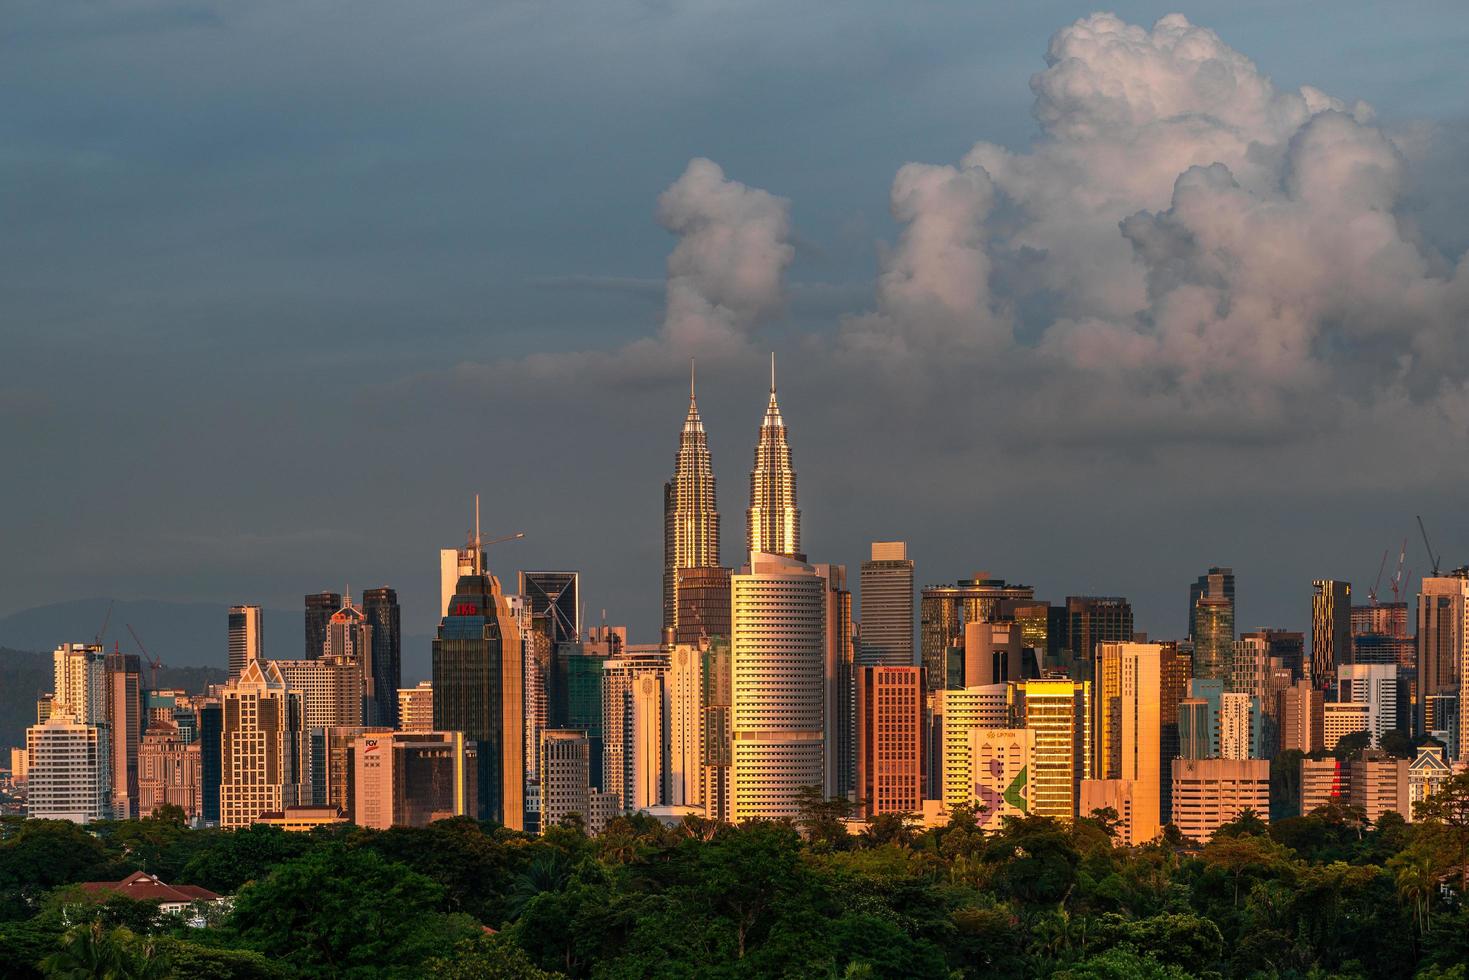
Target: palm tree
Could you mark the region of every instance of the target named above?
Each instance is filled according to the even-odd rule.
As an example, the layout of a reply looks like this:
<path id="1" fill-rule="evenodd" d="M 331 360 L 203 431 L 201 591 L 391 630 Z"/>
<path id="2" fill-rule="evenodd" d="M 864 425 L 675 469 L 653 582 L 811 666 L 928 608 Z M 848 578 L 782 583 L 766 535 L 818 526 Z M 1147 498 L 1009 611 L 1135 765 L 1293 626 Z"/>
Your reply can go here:
<path id="1" fill-rule="evenodd" d="M 58 950 L 41 961 L 40 966 L 48 980 L 93 980 L 98 977 L 110 980 L 160 980 L 170 974 L 170 965 L 157 949 L 152 940 L 141 942 L 127 928 L 105 929 L 100 920 L 74 927 L 62 937 Z"/>
<path id="2" fill-rule="evenodd" d="M 1394 877 L 1398 894 L 1404 901 L 1412 904 L 1415 919 L 1421 935 L 1429 930 L 1433 895 L 1439 884 L 1430 859 L 1426 854 L 1410 856 L 1406 854 Z"/>
<path id="3" fill-rule="evenodd" d="M 514 915 L 518 917 L 530 901 L 538 895 L 547 892 L 558 892 L 564 889 L 571 879 L 572 867 L 567 857 L 562 851 L 549 849 L 537 854 L 523 872 L 517 876 L 509 895 Z"/>

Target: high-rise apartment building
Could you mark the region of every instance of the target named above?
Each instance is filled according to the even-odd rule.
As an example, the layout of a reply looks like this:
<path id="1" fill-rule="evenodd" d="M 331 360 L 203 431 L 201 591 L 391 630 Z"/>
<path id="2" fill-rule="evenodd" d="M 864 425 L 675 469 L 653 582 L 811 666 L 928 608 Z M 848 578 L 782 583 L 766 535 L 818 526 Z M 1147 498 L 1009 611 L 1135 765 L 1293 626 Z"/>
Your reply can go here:
<path id="1" fill-rule="evenodd" d="M 679 573 L 683 569 L 720 566 L 720 518 L 717 506 L 716 486 L 706 434 L 697 406 L 691 365 L 690 403 L 680 436 L 673 477 L 664 486 L 665 533 L 663 587 L 663 628 L 680 632 Z"/>
<path id="2" fill-rule="evenodd" d="M 342 607 L 343 594 L 327 591 L 304 596 L 305 619 L 304 624 L 304 659 L 316 659 L 323 655 L 327 639 L 327 628 L 332 616 Z"/>
<path id="3" fill-rule="evenodd" d="M 477 748 L 461 731 L 412 733 L 376 732 L 359 734 L 352 740 L 348 757 L 352 773 L 350 813 L 357 825 L 381 830 L 396 826 L 423 827 L 434 821 L 472 814 L 477 804 Z"/>
<path id="4" fill-rule="evenodd" d="M 57 647 L 53 654 L 53 694 L 51 712 L 64 711 L 76 722 L 104 726 L 108 723 L 107 713 L 108 695 L 107 689 L 106 654 L 101 646 L 69 643 Z"/>
<path id="5" fill-rule="evenodd" d="M 856 730 L 856 795 L 862 812 L 869 816 L 885 813 L 911 814 L 921 812 L 924 794 L 926 763 L 924 721 L 925 688 L 922 668 L 913 666 L 863 666 L 855 670 Z"/>
<path id="6" fill-rule="evenodd" d="M 1091 744 L 1090 719 L 1091 682 L 1044 679 L 1009 684 L 1013 699 L 1011 716 L 1033 732 L 1034 744 L 1029 776 L 1030 814 L 1064 820 L 1075 818 L 1077 812 L 1080 781 L 1091 778 Z"/>
<path id="7" fill-rule="evenodd" d="M 543 834 L 572 814 L 579 814 L 585 826 L 591 821 L 589 776 L 590 748 L 585 730 L 551 729 L 543 732 L 542 760 L 540 790 L 541 811 L 540 830 Z"/>
<path id="8" fill-rule="evenodd" d="M 109 818 L 113 815 L 110 794 L 107 747 L 103 727 L 74 719 L 67 708 L 55 710 L 46 721 L 27 729 L 27 752 L 29 763 L 26 815 L 33 819 L 65 820 L 80 824 Z"/>
<path id="9" fill-rule="evenodd" d="M 364 717 L 365 724 L 395 728 L 398 724 L 397 692 L 401 684 L 401 615 L 396 591 L 388 586 L 364 591 L 362 610 L 370 635 L 368 662 L 371 686 Z"/>
<path id="10" fill-rule="evenodd" d="M 1221 826 L 1236 819 L 1246 810 L 1251 810 L 1263 821 L 1269 822 L 1269 760 L 1259 759 L 1240 760 L 1224 759 L 1178 759 L 1173 762 L 1172 775 L 1173 823 L 1185 838 L 1206 843 Z"/>
<path id="11" fill-rule="evenodd" d="M 263 659 L 263 631 L 262 608 L 257 605 L 236 605 L 230 607 L 228 613 L 228 678 L 233 681 L 241 674 L 247 663 Z"/>
<path id="12" fill-rule="evenodd" d="M 875 666 L 909 667 L 916 665 L 914 647 L 915 625 L 914 562 L 907 557 L 906 542 L 872 542 L 870 549 L 870 559 L 862 563 L 860 573 L 860 601 L 861 643 L 855 660 L 858 667 Z"/>
<path id="13" fill-rule="evenodd" d="M 1217 718 L 1218 740 L 1218 757 L 1226 759 L 1252 759 L 1265 757 L 1263 719 L 1258 699 L 1248 693 L 1227 691 L 1221 694 Z"/>
<path id="14" fill-rule="evenodd" d="M 494 820 L 513 830 L 523 829 L 524 818 L 523 667 L 520 634 L 498 580 L 476 560 L 473 574 L 461 576 L 432 646 L 433 668 L 434 728 L 438 731 L 458 731 L 476 743 L 476 817 Z"/>
<path id="15" fill-rule="evenodd" d="M 224 691 L 221 740 L 220 825 L 228 829 L 251 825 L 262 814 L 298 805 L 309 791 L 302 781 L 303 737 L 301 695 L 289 689 L 276 662 L 252 661 Z"/>
<path id="16" fill-rule="evenodd" d="M 702 639 L 718 637 L 729 639 L 731 610 L 730 583 L 732 571 L 729 567 L 698 567 L 678 570 L 676 587 L 677 619 L 674 643 L 697 646 Z"/>
<path id="17" fill-rule="evenodd" d="M 1450 694 L 1463 689 L 1461 673 L 1469 661 L 1466 655 L 1466 625 L 1469 621 L 1469 571 L 1461 569 L 1441 576 L 1425 576 L 1421 581 L 1417 604 L 1417 684 L 1421 715 L 1425 714 L 1426 701 L 1432 696 Z M 1425 717 L 1418 719 L 1421 731 L 1444 730 L 1441 724 L 1435 728 Z M 1456 745 L 1449 748 L 1462 758 L 1466 756 Z M 1469 731 L 1469 725 L 1460 725 L 1462 731 Z"/>
<path id="18" fill-rule="evenodd" d="M 1326 688 L 1333 684 L 1338 667 L 1352 662 L 1351 608 L 1351 587 L 1349 582 L 1335 580 L 1313 580 L 1312 613 L 1312 625 L 1310 659 L 1310 678 L 1316 686 Z"/>
<path id="19" fill-rule="evenodd" d="M 405 732 L 425 732 L 433 730 L 433 690 L 431 681 L 421 681 L 413 688 L 401 688 L 397 691 L 398 711 L 398 719 L 397 730 Z"/>
<path id="20" fill-rule="evenodd" d="M 1279 747 L 1281 751 L 1298 750 L 1308 754 L 1325 748 L 1323 723 L 1324 711 L 1324 692 L 1306 680 L 1300 680 L 1279 694 Z"/>
<path id="21" fill-rule="evenodd" d="M 1368 707 L 1367 726 L 1373 748 L 1380 746 L 1383 735 L 1399 726 L 1397 665 L 1385 664 L 1342 664 L 1337 669 L 1337 702 L 1365 703 Z"/>
<path id="22" fill-rule="evenodd" d="M 801 789 L 824 786 L 827 627 L 826 618 L 828 584 L 815 568 L 787 555 L 752 552 L 749 570 L 732 577 L 732 752 L 731 819 L 737 823 L 754 818 L 797 817 Z"/>
<path id="23" fill-rule="evenodd" d="M 800 512 L 797 503 L 797 482 L 787 438 L 787 430 L 776 399 L 774 354 L 772 355 L 769 399 L 754 456 L 754 465 L 751 473 L 749 506 L 747 513 L 746 554 L 762 553 L 783 556 L 804 562 L 801 546 Z"/>
<path id="24" fill-rule="evenodd" d="M 962 670 L 949 684 L 949 665 L 951 653 L 957 649 L 961 665 L 967 625 L 971 623 L 992 622 L 1003 619 L 1006 606 L 1034 601 L 1034 588 L 1028 585 L 1010 584 L 985 572 L 976 572 L 972 578 L 959 580 L 956 585 L 925 586 L 920 592 L 920 658 L 930 691 L 963 686 Z"/>

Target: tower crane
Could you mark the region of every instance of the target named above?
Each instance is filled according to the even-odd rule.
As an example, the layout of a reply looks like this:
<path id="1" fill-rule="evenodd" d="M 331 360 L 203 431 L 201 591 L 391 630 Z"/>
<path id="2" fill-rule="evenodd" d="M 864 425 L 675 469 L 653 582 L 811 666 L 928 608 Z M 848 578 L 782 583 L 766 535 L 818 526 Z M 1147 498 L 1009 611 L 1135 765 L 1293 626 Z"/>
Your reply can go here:
<path id="1" fill-rule="evenodd" d="M 155 691 L 159 689 L 158 678 L 158 673 L 165 665 L 156 657 L 149 653 L 134 629 L 130 624 L 125 624 L 128 631 L 139 648 L 149 666 L 152 676 L 152 685 L 150 689 Z"/>
<path id="2" fill-rule="evenodd" d="M 1432 573 L 1436 578 L 1439 574 L 1440 558 L 1434 554 L 1432 547 L 1427 536 L 1425 525 L 1420 514 L 1417 519 L 1432 568 Z"/>
<path id="3" fill-rule="evenodd" d="M 1376 579 L 1372 587 L 1368 591 L 1369 604 L 1373 606 L 1378 605 L 1378 589 L 1389 554 L 1389 550 L 1385 549 L 1380 564 Z"/>
<path id="4" fill-rule="evenodd" d="M 101 646 L 106 635 L 115 602 L 115 600 L 109 600 L 109 604 L 102 624 L 94 639 L 94 645 Z"/>
<path id="5" fill-rule="evenodd" d="M 1392 591 L 1394 603 L 1400 602 L 1401 597 L 1400 593 L 1406 589 L 1405 578 L 1411 578 L 1411 569 L 1405 573 L 1404 566 L 1406 555 L 1407 538 L 1405 538 L 1401 547 L 1399 560 L 1395 574 L 1390 580 L 1390 587 Z"/>

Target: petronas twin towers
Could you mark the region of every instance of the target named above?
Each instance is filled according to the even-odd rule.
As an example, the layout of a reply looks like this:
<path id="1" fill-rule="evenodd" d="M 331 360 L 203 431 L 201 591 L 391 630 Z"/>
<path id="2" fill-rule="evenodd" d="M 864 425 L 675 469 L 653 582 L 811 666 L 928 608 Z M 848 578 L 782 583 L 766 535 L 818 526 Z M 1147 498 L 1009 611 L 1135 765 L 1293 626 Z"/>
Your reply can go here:
<path id="1" fill-rule="evenodd" d="M 663 584 L 664 628 L 678 628 L 678 574 L 681 569 L 720 566 L 720 520 L 707 437 L 698 411 L 691 365 L 690 404 L 680 437 L 674 475 L 665 485 L 665 563 Z M 769 400 L 761 426 L 750 478 L 750 500 L 747 512 L 746 550 L 784 555 L 802 560 L 800 536 L 800 513 L 797 505 L 796 474 L 792 467 L 786 429 L 776 398 L 775 363 L 772 355 Z"/>

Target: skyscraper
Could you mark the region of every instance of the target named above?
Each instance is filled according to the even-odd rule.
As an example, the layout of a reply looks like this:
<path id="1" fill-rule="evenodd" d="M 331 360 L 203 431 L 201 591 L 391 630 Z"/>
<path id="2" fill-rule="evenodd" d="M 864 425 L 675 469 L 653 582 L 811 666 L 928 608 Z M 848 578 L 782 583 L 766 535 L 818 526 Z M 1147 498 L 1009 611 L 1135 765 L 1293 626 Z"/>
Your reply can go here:
<path id="1" fill-rule="evenodd" d="M 1234 601 L 1222 595 L 1204 594 L 1197 601 L 1194 616 L 1194 641 L 1193 678 L 1228 680 L 1235 636 Z"/>
<path id="2" fill-rule="evenodd" d="M 1165 654 L 1169 653 L 1163 644 L 1106 642 L 1098 645 L 1096 662 L 1109 665 L 1107 675 L 1113 674 L 1110 665 L 1115 664 L 1115 694 L 1107 694 L 1102 710 L 1093 714 L 1106 722 L 1106 743 L 1102 752 L 1094 751 L 1093 779 L 1100 780 L 1123 780 L 1131 783 L 1131 815 L 1129 844 L 1139 844 L 1154 839 L 1161 826 L 1163 730 L 1162 717 Z M 1104 702 L 1102 674 L 1100 670 L 1092 688 L 1095 702 Z M 1096 728 L 1092 733 L 1094 741 L 1102 740 Z"/>
<path id="3" fill-rule="evenodd" d="M 304 659 L 315 659 L 322 656 L 327 637 L 327 629 L 330 619 L 342 606 L 342 594 L 333 592 L 322 592 L 304 596 L 305 617 L 304 626 Z"/>
<path id="4" fill-rule="evenodd" d="M 58 709 L 43 723 L 27 728 L 27 753 L 30 764 L 25 815 L 34 819 L 66 820 L 82 824 L 112 816 L 108 790 L 106 748 L 101 738 L 104 728 L 77 720 L 65 709 Z"/>
<path id="5" fill-rule="evenodd" d="M 1091 779 L 1090 709 L 1091 683 L 1083 681 L 1045 679 L 1023 681 L 1009 685 L 1017 700 L 1012 710 L 1017 726 L 1032 730 L 1034 739 L 1028 786 L 1029 813 L 1068 821 L 1076 816 L 1081 780 Z"/>
<path id="6" fill-rule="evenodd" d="M 236 605 L 229 608 L 228 617 L 228 632 L 229 680 L 234 680 L 242 673 L 246 664 L 263 658 L 263 628 L 261 607 L 257 605 Z"/>
<path id="7" fill-rule="evenodd" d="M 524 823 L 523 663 L 519 631 L 498 580 L 476 559 L 473 574 L 461 576 L 432 644 L 435 731 L 460 731 L 477 744 L 477 818 L 495 820 L 510 829 L 521 830 Z"/>
<path id="8" fill-rule="evenodd" d="M 1191 639 L 1197 636 L 1196 612 L 1199 599 L 1203 596 L 1210 595 L 1228 599 L 1232 609 L 1235 599 L 1235 578 L 1231 567 L 1210 567 L 1207 572 L 1190 585 L 1188 619 L 1188 635 Z"/>
<path id="9" fill-rule="evenodd" d="M 827 583 L 812 566 L 788 556 L 754 552 L 748 572 L 733 576 L 732 672 L 733 692 L 732 733 L 733 739 L 731 817 L 736 823 L 755 818 L 797 817 L 801 789 L 823 786 L 826 631 L 825 616 Z"/>
<path id="10" fill-rule="evenodd" d="M 1034 599 L 1034 588 L 1028 585 L 1010 584 L 985 572 L 977 572 L 970 579 L 960 579 L 956 585 L 925 586 L 921 591 L 920 610 L 920 654 L 930 692 L 948 686 L 963 687 L 962 669 L 954 685 L 948 685 L 948 669 L 951 652 L 961 651 L 958 660 L 961 665 L 966 625 L 975 622 L 991 622 L 1001 618 L 1003 609 L 1011 602 L 1027 602 Z"/>
<path id="11" fill-rule="evenodd" d="M 690 403 L 679 441 L 674 474 L 664 487 L 665 532 L 663 586 L 663 628 L 679 630 L 679 571 L 690 568 L 718 567 L 720 563 L 720 518 L 717 508 L 716 487 L 705 430 L 697 408 L 691 363 Z"/>
<path id="12" fill-rule="evenodd" d="M 804 563 L 804 555 L 801 550 L 800 512 L 797 506 L 796 474 L 792 468 L 786 428 L 777 403 L 775 379 L 775 361 L 772 353 L 769 401 L 761 427 L 750 480 L 750 501 L 747 513 L 746 552 L 786 556 Z"/>
<path id="13" fill-rule="evenodd" d="M 1097 645 L 1103 643 L 1123 643 L 1132 641 L 1134 630 L 1133 608 L 1125 597 L 1069 596 L 1066 600 L 1069 648 L 1074 658 L 1088 663 L 1094 658 Z"/>
<path id="14" fill-rule="evenodd" d="M 885 813 L 913 814 L 921 811 L 925 785 L 924 720 L 925 686 L 920 666 L 865 666 L 856 669 L 856 795 L 864 813 L 869 816 Z"/>
<path id="15" fill-rule="evenodd" d="M 138 752 L 143 725 L 142 714 L 140 664 L 138 655 L 115 652 L 106 655 L 104 660 L 107 695 L 107 718 L 110 740 L 110 778 L 113 814 L 119 818 L 138 817 Z"/>
<path id="16" fill-rule="evenodd" d="M 365 590 L 363 597 L 363 610 L 367 624 L 371 629 L 371 658 L 372 693 L 365 714 L 365 724 L 396 728 L 398 723 L 397 692 L 401 683 L 401 634 L 400 611 L 396 591 L 388 586 Z"/>
<path id="17" fill-rule="evenodd" d="M 1312 624 L 1310 659 L 1310 678 L 1316 686 L 1324 688 L 1331 686 L 1336 677 L 1336 668 L 1351 663 L 1351 583 L 1335 580 L 1314 580 L 1312 584 L 1314 591 L 1311 604 Z"/>
<path id="18" fill-rule="evenodd" d="M 574 813 L 580 816 L 584 826 L 590 825 L 589 745 L 585 731 L 570 729 L 549 729 L 543 733 L 542 764 L 540 775 L 541 833 L 560 824 L 563 819 Z"/>
<path id="19" fill-rule="evenodd" d="M 727 640 L 730 634 L 730 581 L 732 570 L 727 567 L 696 567 L 677 570 L 676 600 L 678 609 L 674 640 L 676 644 L 697 645 L 703 637 L 721 637 Z"/>
<path id="20" fill-rule="evenodd" d="M 223 692 L 223 729 L 220 736 L 222 772 L 219 792 L 220 822 L 225 829 L 249 826 L 262 814 L 298 804 L 310 788 L 302 785 L 303 732 L 300 695 L 288 689 L 282 674 L 274 663 L 254 660 Z"/>
<path id="21" fill-rule="evenodd" d="M 884 666 L 905 667 L 914 666 L 914 562 L 908 558 L 905 542 L 872 542 L 869 560 L 862 563 L 860 573 L 860 606 L 861 640 L 856 659 L 857 666 Z"/>
<path id="22" fill-rule="evenodd" d="M 1459 688 L 1461 668 L 1469 662 L 1466 649 L 1466 624 L 1469 620 L 1469 572 L 1458 570 L 1445 575 L 1422 578 L 1417 604 L 1417 639 L 1418 685 L 1421 715 L 1430 698 L 1452 693 Z M 1417 719 L 1420 731 L 1447 730 L 1441 723 L 1431 724 L 1425 716 Z M 1461 729 L 1469 733 L 1469 724 L 1461 724 Z M 1457 747 L 1450 746 L 1450 755 L 1457 754 Z"/>
<path id="23" fill-rule="evenodd" d="M 696 646 L 676 645 L 670 656 L 670 666 L 664 685 L 667 752 L 668 804 L 676 806 L 703 806 L 703 753 L 702 749 L 703 715 L 702 697 L 704 688 L 702 676 L 703 659 L 701 650 Z"/>
<path id="24" fill-rule="evenodd" d="M 579 571 L 520 571 L 518 578 L 519 593 L 528 604 L 533 623 L 544 632 L 554 648 L 561 643 L 574 643 L 580 641 L 582 629 L 579 582 Z"/>

